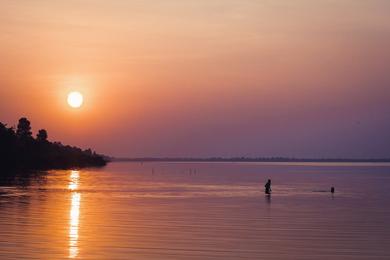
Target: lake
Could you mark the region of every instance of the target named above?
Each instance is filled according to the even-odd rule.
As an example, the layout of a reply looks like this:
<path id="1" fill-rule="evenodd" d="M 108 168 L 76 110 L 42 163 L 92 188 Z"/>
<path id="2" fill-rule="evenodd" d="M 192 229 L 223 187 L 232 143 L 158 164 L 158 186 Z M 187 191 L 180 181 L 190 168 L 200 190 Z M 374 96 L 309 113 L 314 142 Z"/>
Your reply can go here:
<path id="1" fill-rule="evenodd" d="M 60 170 L 1 178 L 0 186 L 0 259 L 311 259 L 390 259 L 390 164 L 382 163 L 174 163 L 123 163 L 110 163 L 101 169 Z M 264 193 L 264 184 L 268 178 L 272 179 L 272 195 L 268 198 Z M 333 196 L 329 191 L 333 185 L 336 190 Z"/>

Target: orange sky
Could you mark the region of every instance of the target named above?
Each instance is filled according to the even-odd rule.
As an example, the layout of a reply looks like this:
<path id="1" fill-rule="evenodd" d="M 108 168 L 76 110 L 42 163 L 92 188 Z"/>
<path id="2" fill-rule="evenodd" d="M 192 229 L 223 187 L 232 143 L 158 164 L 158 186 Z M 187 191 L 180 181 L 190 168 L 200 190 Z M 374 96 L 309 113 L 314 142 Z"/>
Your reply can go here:
<path id="1" fill-rule="evenodd" d="M 122 156 L 258 156 L 351 157 L 377 157 L 390 156 L 390 77 L 388 71 L 390 60 L 390 2 L 385 0 L 360 1 L 356 0 L 276 0 L 272 1 L 226 0 L 173 0 L 117 1 L 84 0 L 54 1 L 2 0 L 0 6 L 0 121 L 13 125 L 21 115 L 29 117 L 35 130 L 43 127 L 48 130 L 50 139 L 94 149 L 107 154 Z M 79 110 L 68 108 L 65 95 L 74 89 L 84 93 L 85 103 Z"/>

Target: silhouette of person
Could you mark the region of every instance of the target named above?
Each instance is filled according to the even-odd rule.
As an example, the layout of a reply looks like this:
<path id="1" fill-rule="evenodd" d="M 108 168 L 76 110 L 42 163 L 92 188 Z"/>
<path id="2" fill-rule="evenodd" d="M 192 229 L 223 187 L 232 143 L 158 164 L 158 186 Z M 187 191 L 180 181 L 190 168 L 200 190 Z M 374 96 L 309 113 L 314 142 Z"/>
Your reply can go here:
<path id="1" fill-rule="evenodd" d="M 333 194 L 335 192 L 335 188 L 333 187 L 331 187 L 331 193 Z"/>
<path id="2" fill-rule="evenodd" d="M 271 187 L 271 181 L 269 178 L 267 182 L 265 185 L 265 194 L 271 194 L 271 190 L 272 192 Z"/>

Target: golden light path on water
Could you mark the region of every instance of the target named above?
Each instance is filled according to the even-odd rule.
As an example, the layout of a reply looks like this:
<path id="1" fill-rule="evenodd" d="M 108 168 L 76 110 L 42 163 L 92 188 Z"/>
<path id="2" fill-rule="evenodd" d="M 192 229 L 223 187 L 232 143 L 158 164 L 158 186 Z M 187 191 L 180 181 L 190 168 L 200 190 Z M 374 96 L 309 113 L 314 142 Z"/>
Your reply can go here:
<path id="1" fill-rule="evenodd" d="M 78 235 L 79 227 L 80 204 L 81 194 L 77 191 L 79 179 L 79 171 L 71 171 L 70 176 L 70 181 L 68 187 L 68 189 L 72 191 L 71 198 L 70 218 L 69 225 L 69 258 L 75 258 L 78 254 L 78 243 L 79 233 Z"/>

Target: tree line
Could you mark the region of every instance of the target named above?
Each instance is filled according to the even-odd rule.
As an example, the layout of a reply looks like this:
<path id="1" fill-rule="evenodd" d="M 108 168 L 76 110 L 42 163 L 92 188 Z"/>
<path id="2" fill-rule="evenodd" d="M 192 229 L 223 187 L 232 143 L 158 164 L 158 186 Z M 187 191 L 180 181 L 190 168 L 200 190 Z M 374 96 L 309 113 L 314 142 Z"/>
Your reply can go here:
<path id="1" fill-rule="evenodd" d="M 108 162 L 105 156 L 98 154 L 90 149 L 83 150 L 77 147 L 65 145 L 59 142 L 50 142 L 48 139 L 48 132 L 44 129 L 40 129 L 34 138 L 31 129 L 31 122 L 25 117 L 19 119 L 16 130 L 14 127 L 9 127 L 5 124 L 0 122 L 0 166 L 4 169 L 63 169 L 79 167 L 98 166 L 103 166 Z"/>

